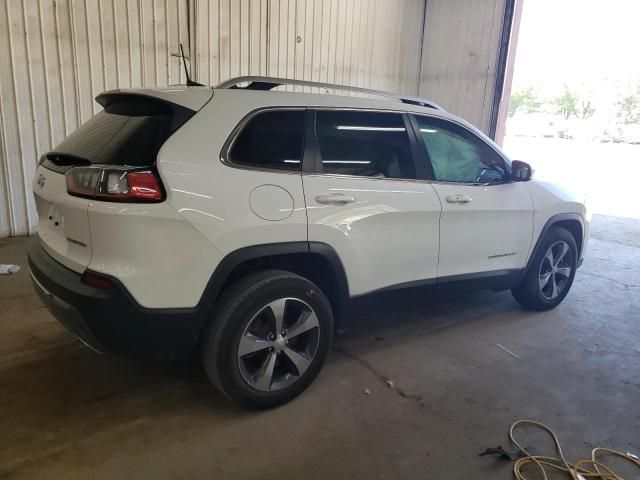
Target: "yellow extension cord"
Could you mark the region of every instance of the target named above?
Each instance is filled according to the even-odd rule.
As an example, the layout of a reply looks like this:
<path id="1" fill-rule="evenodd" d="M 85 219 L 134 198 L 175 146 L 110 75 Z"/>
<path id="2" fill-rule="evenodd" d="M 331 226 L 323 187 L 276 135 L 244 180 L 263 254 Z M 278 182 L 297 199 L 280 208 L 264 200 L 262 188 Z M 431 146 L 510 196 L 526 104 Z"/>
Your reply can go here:
<path id="1" fill-rule="evenodd" d="M 621 476 L 602 463 L 596 460 L 597 454 L 606 454 L 620 457 L 640 468 L 640 461 L 628 454 L 605 448 L 593 448 L 590 459 L 581 460 L 574 464 L 567 463 L 557 437 L 548 425 L 532 420 L 519 420 L 512 424 L 509 431 L 510 440 L 525 456 L 516 461 L 514 468 L 514 477 L 518 480 L 535 480 L 530 477 L 526 477 L 522 472 L 523 467 L 532 463 L 538 466 L 543 480 L 549 480 L 546 469 L 549 468 L 564 472 L 569 475 L 571 479 L 576 480 L 600 479 L 605 480 L 625 480 Z M 552 438 L 558 451 L 559 457 L 539 456 L 532 455 L 516 441 L 514 431 L 523 424 L 533 426 L 544 429 Z M 587 468 L 592 466 L 593 470 Z"/>

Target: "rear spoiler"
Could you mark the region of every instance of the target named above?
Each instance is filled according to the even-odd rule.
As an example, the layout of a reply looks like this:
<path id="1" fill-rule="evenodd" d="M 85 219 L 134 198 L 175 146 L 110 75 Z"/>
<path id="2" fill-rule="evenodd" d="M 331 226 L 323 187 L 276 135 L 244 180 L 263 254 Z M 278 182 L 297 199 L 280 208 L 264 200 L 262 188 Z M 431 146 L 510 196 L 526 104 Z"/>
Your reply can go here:
<path id="1" fill-rule="evenodd" d="M 95 100 L 102 105 L 99 98 L 105 95 L 142 95 L 167 101 L 193 110 L 198 111 L 212 98 L 214 91 L 212 87 L 188 87 L 180 85 L 158 88 L 137 88 L 117 89 L 104 92 L 97 96 Z"/>
<path id="2" fill-rule="evenodd" d="M 121 91 L 113 91 L 100 94 L 94 99 L 109 113 L 133 116 L 144 116 L 170 114 L 172 118 L 171 127 L 171 132 L 175 131 L 193 116 L 197 110 L 168 100 L 155 95 L 150 95 L 145 93 Z"/>

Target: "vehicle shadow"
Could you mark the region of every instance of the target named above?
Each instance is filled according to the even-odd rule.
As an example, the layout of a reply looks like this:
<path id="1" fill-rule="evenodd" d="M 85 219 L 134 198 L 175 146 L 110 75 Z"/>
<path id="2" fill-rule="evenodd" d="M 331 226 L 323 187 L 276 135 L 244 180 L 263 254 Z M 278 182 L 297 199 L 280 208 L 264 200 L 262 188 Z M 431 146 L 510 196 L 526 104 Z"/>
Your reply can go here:
<path id="1" fill-rule="evenodd" d="M 456 328 L 485 319 L 489 316 L 498 320 L 502 317 L 511 319 L 515 316 L 533 314 L 523 310 L 512 297 L 509 292 L 473 291 L 466 293 L 451 294 L 443 297 L 428 295 L 419 288 L 390 292 L 365 299 L 355 304 L 349 317 L 338 324 L 337 328 L 336 343 L 340 345 L 350 345 L 367 346 L 373 350 L 381 342 L 400 343 L 410 337 L 431 335 L 443 330 Z"/>

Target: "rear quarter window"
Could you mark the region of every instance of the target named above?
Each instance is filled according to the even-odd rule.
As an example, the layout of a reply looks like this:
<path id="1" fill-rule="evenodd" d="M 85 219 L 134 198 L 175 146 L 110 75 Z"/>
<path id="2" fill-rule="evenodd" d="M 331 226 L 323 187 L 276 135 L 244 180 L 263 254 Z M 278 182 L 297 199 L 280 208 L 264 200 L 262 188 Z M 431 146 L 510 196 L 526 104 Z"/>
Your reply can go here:
<path id="1" fill-rule="evenodd" d="M 290 171 L 301 171 L 305 114 L 305 110 L 272 110 L 255 113 L 243 126 L 232 142 L 227 159 L 230 163 L 251 168 Z"/>

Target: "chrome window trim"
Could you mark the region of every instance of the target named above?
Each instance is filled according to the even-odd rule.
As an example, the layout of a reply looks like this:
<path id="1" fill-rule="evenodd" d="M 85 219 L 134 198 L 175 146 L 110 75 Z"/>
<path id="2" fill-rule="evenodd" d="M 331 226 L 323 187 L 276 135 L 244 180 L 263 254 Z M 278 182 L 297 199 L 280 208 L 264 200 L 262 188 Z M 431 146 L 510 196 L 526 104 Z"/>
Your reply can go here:
<path id="1" fill-rule="evenodd" d="M 302 136 L 302 148 L 300 154 L 300 160 L 299 169 L 295 170 L 288 170 L 275 168 L 261 167 L 254 167 L 247 165 L 235 163 L 230 158 L 230 152 L 233 147 L 238 136 L 249 122 L 256 116 L 269 111 L 299 111 L 304 113 L 308 107 L 294 106 L 270 106 L 266 107 L 260 107 L 247 113 L 232 130 L 224 144 L 219 155 L 219 159 L 223 165 L 240 170 L 247 170 L 260 172 L 275 173 L 293 175 L 301 175 L 304 152 L 305 129 L 303 128 Z"/>
<path id="2" fill-rule="evenodd" d="M 398 178 L 378 177 L 355 175 L 346 174 L 328 173 L 316 173 L 303 172 L 305 177 L 331 177 L 347 179 L 360 179 L 380 181 L 391 181 L 407 183 L 416 183 L 420 182 L 429 183 L 433 183 L 429 180 Z"/>
<path id="3" fill-rule="evenodd" d="M 411 179 L 397 178 L 377 177 L 330 173 L 315 173 L 303 172 L 304 177 L 331 177 L 349 179 L 360 179 L 380 181 L 391 181 L 408 183 L 458 185 L 479 187 L 486 186 L 493 186 L 509 184 L 514 182 L 507 181 L 491 183 L 476 183 L 454 182 L 441 181 L 429 179 Z"/>
<path id="4" fill-rule="evenodd" d="M 434 180 L 429 181 L 433 184 L 451 185 L 472 186 L 476 187 L 481 186 L 493 186 L 502 185 L 514 183 L 508 180 L 504 180 L 499 182 L 479 183 L 481 182 L 460 182 L 452 181 Z"/>

